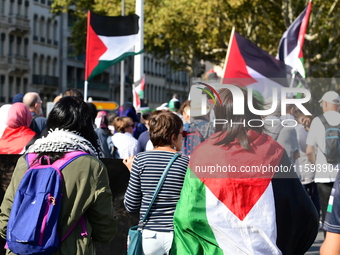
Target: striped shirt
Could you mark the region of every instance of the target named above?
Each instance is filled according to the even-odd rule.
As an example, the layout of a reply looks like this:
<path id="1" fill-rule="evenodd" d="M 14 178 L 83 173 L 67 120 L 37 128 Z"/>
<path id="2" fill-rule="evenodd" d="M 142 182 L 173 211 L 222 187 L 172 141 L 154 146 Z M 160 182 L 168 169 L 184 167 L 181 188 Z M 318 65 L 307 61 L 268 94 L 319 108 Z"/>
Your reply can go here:
<path id="1" fill-rule="evenodd" d="M 145 151 L 137 154 L 133 161 L 132 170 L 127 190 L 125 196 L 124 205 L 128 212 L 132 212 L 140 210 L 140 220 L 142 220 L 150 203 L 159 180 L 166 166 L 173 156 L 174 152 L 160 151 Z M 170 168 L 165 180 L 151 209 L 144 229 L 163 232 L 169 231 L 173 231 L 173 217 L 177 202 L 178 202 L 188 164 L 189 158 L 184 155 L 180 155 L 174 162 Z"/>

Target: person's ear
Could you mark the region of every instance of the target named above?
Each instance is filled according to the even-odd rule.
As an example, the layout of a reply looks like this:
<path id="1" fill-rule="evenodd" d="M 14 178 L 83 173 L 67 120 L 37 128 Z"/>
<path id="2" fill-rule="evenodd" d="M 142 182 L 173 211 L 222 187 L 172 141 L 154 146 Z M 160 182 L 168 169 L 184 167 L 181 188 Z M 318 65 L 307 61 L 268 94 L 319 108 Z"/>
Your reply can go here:
<path id="1" fill-rule="evenodd" d="M 174 143 L 175 145 L 177 141 L 177 138 L 175 134 L 174 133 L 171 137 L 171 144 L 172 142 L 171 147 Z"/>

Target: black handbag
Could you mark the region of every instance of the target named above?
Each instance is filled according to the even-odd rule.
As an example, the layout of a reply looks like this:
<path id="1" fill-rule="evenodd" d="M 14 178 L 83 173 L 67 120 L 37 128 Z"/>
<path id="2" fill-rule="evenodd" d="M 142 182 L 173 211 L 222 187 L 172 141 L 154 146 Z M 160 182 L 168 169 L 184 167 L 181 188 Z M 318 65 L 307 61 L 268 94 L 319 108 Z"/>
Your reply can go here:
<path id="1" fill-rule="evenodd" d="M 127 254 L 130 255 L 143 255 L 142 240 L 142 230 L 145 223 L 147 219 L 152 206 L 159 192 L 166 177 L 168 171 L 173 163 L 180 154 L 178 151 L 172 158 L 166 167 L 157 185 L 155 190 L 151 201 L 145 214 L 143 218 L 139 223 L 139 224 L 130 228 L 128 232 L 128 249 Z"/>

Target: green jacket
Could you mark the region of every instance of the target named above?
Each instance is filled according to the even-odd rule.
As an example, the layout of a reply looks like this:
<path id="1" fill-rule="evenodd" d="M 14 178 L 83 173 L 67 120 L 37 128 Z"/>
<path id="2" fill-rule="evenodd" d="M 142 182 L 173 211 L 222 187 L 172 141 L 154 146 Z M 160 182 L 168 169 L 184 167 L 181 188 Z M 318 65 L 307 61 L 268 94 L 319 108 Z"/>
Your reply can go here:
<path id="1" fill-rule="evenodd" d="M 112 194 L 109 185 L 108 173 L 104 164 L 93 156 L 87 155 L 74 160 L 62 170 L 63 178 L 63 198 L 59 220 L 59 233 L 62 238 L 81 216 L 85 214 L 88 237 L 83 237 L 79 234 L 83 231 L 79 223 L 70 234 L 60 245 L 60 248 L 53 254 L 82 255 L 90 255 L 95 254 L 95 249 L 93 241 L 102 242 L 108 242 L 112 240 L 116 232 L 116 218 L 114 215 L 114 209 L 112 203 Z M 26 161 L 24 157 L 20 157 L 14 170 L 10 185 L 8 187 L 3 201 L 1 205 L 0 222 L 0 235 L 6 239 L 6 230 L 9 216 L 14 196 L 20 182 L 27 169 Z M 14 254 L 8 251 L 7 254 Z"/>

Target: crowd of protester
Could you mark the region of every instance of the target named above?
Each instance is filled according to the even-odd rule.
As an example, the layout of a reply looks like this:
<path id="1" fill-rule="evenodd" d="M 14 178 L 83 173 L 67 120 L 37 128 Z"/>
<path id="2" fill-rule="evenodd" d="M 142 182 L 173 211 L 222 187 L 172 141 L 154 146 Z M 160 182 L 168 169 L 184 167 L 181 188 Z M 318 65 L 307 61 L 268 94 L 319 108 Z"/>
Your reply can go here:
<path id="1" fill-rule="evenodd" d="M 18 154 L 37 153 L 40 157 L 51 156 L 55 161 L 67 152 L 77 150 L 84 151 L 94 156 L 77 165 L 82 171 L 96 172 L 96 186 L 85 192 L 89 184 L 83 183 L 83 187 L 75 185 L 82 190 L 68 198 L 62 210 L 61 221 L 63 231 L 86 211 L 89 216 L 86 223 L 93 231 L 92 239 L 102 241 L 110 241 L 115 235 L 115 220 L 112 204 L 108 202 L 111 198 L 106 172 L 99 158 L 112 158 L 121 159 L 131 173 L 124 204 L 128 212 L 139 211 L 141 220 L 147 209 L 158 181 L 165 167 L 175 153 L 181 152 L 171 168 L 146 223 L 143 227 L 143 254 L 205 254 L 223 252 L 236 253 L 242 249 L 248 254 L 304 254 L 314 242 L 318 229 L 324 229 L 325 241 L 321 249 L 321 254 L 340 254 L 340 184 L 335 171 L 324 175 L 310 169 L 324 164 L 333 169 L 340 169 L 340 162 L 329 164 L 325 157 L 325 129 L 319 117 L 303 114 L 296 105 L 287 105 L 286 114 L 282 115 L 281 102 L 277 103 L 277 109 L 269 115 L 259 116 L 252 113 L 245 104 L 245 115 L 233 115 L 233 97 L 229 90 L 220 90 L 222 104 L 208 104 L 204 115 L 194 115 L 195 109 L 201 106 L 190 100 L 181 103 L 176 96 L 156 110 L 139 114 L 131 103 L 124 103 L 115 114 L 97 110 L 94 104 L 84 102 L 82 93 L 75 89 L 70 89 L 54 100 L 55 106 L 45 119 L 43 115 L 41 97 L 35 92 L 15 95 L 13 103 L 0 106 L 0 154 Z M 192 197 L 202 191 L 202 184 L 218 186 L 210 192 L 217 192 L 221 202 L 229 196 L 232 204 L 240 210 L 245 206 L 236 201 L 247 203 L 250 190 L 273 188 L 274 201 L 263 204 L 262 210 L 268 210 L 262 225 L 244 221 L 241 228 L 227 214 L 218 216 L 213 221 L 200 218 L 201 229 L 195 227 L 203 205 Z M 232 175 L 224 178 L 198 177 L 202 183 L 192 184 L 193 166 L 212 164 L 228 165 L 232 161 L 238 168 L 242 165 L 254 165 L 293 166 L 291 172 L 265 176 L 247 175 L 257 181 L 252 182 L 243 177 Z M 0 235 L 6 239 L 6 224 L 18 181 L 27 168 L 22 157 L 16 166 L 13 176 L 16 182 L 10 186 L 1 207 L 0 222 Z M 335 91 L 329 91 L 319 100 L 324 116 L 329 125 L 336 126 L 340 125 L 340 97 Z M 255 238 L 257 243 L 232 241 L 229 236 L 219 232 L 219 238 L 229 247 L 223 247 L 212 241 L 203 227 L 222 226 L 237 233 L 239 239 Z M 248 120 L 263 120 L 264 126 L 214 125 L 211 117 L 241 123 L 241 118 Z M 75 235 L 72 240 L 60 247 L 59 254 L 67 254 L 66 244 L 76 249 L 88 249 L 94 255 L 94 247 L 89 244 L 91 238 L 75 245 L 79 237 Z M 69 177 L 68 166 L 64 171 L 66 182 L 66 192 L 81 176 Z M 269 109 L 272 100 L 262 101 L 254 97 L 252 102 L 260 109 Z M 211 200 L 203 206 L 218 207 Z M 77 142 L 70 145 L 69 138 Z M 237 195 L 236 188 L 243 190 Z"/>

